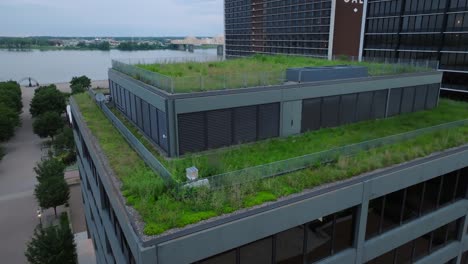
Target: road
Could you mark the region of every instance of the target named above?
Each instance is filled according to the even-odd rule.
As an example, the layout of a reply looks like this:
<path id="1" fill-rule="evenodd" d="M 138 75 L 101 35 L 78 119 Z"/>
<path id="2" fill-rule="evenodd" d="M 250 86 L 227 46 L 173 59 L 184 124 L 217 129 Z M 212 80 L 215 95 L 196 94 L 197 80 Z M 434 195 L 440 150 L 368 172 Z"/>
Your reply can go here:
<path id="1" fill-rule="evenodd" d="M 41 146 L 42 140 L 32 132 L 32 121 L 29 111 L 29 104 L 34 92 L 34 88 L 22 88 L 23 113 L 21 114 L 22 124 L 16 131 L 15 136 L 8 142 L 3 145 L 6 151 L 6 155 L 0 163 L 0 262 L 9 264 L 26 263 L 24 252 L 26 248 L 26 242 L 31 238 L 34 228 L 39 222 L 36 214 L 37 204 L 33 192 L 36 181 L 33 169 L 41 157 Z M 77 205 L 81 205 L 81 194 L 76 187 L 72 187 L 70 204 Z M 69 91 L 68 85 L 64 84 L 58 85 L 62 91 Z M 71 212 L 73 216 L 80 217 L 84 215 Z M 78 220 L 72 219 L 72 222 L 83 223 L 83 220 Z M 101 87 L 105 85 L 105 82 L 97 82 Z M 82 226 L 79 226 L 77 231 L 82 231 Z"/>

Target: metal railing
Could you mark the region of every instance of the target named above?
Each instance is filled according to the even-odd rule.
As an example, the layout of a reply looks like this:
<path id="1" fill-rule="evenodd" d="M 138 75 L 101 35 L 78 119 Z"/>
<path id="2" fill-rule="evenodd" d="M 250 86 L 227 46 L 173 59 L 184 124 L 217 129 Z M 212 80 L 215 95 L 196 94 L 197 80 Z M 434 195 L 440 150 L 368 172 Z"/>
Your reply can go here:
<path id="1" fill-rule="evenodd" d="M 456 121 L 419 129 L 403 133 L 375 139 L 363 142 L 348 145 L 301 156 L 279 161 L 234 171 L 203 178 L 202 180 L 207 180 L 211 188 L 218 188 L 226 186 L 236 185 L 289 173 L 317 165 L 333 161 L 342 156 L 351 156 L 360 152 L 376 148 L 381 146 L 393 144 L 414 138 L 426 134 L 456 127 L 468 125 L 468 119 Z M 180 184 L 181 187 L 188 183 Z"/>
<path id="2" fill-rule="evenodd" d="M 97 106 L 98 105 L 109 120 L 117 129 L 125 139 L 144 161 L 150 167 L 161 176 L 167 185 L 171 185 L 174 181 L 171 174 L 164 166 L 134 135 L 120 120 L 108 107 L 104 102 L 96 102 Z M 90 91 L 90 95 L 94 98 L 95 94 L 93 91 Z"/>

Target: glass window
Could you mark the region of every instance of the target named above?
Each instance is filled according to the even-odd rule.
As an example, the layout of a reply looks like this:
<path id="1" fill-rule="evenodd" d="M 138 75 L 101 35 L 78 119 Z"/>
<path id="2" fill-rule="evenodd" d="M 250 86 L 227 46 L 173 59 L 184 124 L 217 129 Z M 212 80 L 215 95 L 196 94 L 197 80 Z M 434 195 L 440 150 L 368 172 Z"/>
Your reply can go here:
<path id="1" fill-rule="evenodd" d="M 430 180 L 425 183 L 425 188 L 424 197 L 423 201 L 422 212 L 425 213 L 435 210 L 437 206 L 437 203 L 441 180 L 441 177 L 437 177 Z"/>
<path id="2" fill-rule="evenodd" d="M 353 246 L 354 237 L 355 215 L 355 208 L 351 208 L 346 210 L 336 213 L 336 221 L 334 234 L 334 238 L 333 253 L 336 253 Z"/>
<path id="3" fill-rule="evenodd" d="M 408 221 L 413 219 L 419 216 L 421 206 L 424 183 L 419 183 L 421 184 L 414 185 L 407 188 L 406 198 L 404 207 L 403 216 L 403 222 Z"/>
<path id="4" fill-rule="evenodd" d="M 416 260 L 421 258 L 429 253 L 430 240 L 431 234 L 429 233 L 426 234 L 416 239 L 414 243 L 414 247 L 413 260 Z"/>
<path id="5" fill-rule="evenodd" d="M 247 245 L 240 248 L 240 262 L 243 264 L 270 264 L 272 261 L 272 237 L 267 237 L 269 238 L 262 239 Z"/>
<path id="6" fill-rule="evenodd" d="M 412 254 L 414 242 L 412 241 L 409 242 L 401 246 L 396 249 L 395 263 L 402 264 L 411 263 L 412 258 Z"/>
<path id="7" fill-rule="evenodd" d="M 384 216 L 382 220 L 382 232 L 393 228 L 399 225 L 401 220 L 401 215 L 404 199 L 404 190 L 400 190 L 389 194 L 385 196 L 384 212 Z"/>
<path id="8" fill-rule="evenodd" d="M 227 264 L 236 264 L 236 251 L 234 250 L 223 253 L 209 258 L 198 263 L 201 264 L 216 264 L 220 263 Z"/>
<path id="9" fill-rule="evenodd" d="M 308 262 L 314 262 L 331 255 L 332 245 L 334 215 L 330 215 L 305 224 L 306 228 L 307 239 L 306 244 L 307 244 L 306 251 L 306 258 Z"/>
<path id="10" fill-rule="evenodd" d="M 447 226 L 442 226 L 434 231 L 432 235 L 431 251 L 434 251 L 438 249 L 444 245 L 446 241 Z"/>
<path id="11" fill-rule="evenodd" d="M 292 264 L 299 264 L 303 263 L 303 257 L 304 235 L 304 225 L 299 226 L 282 232 L 276 235 L 276 259 L 277 263 Z M 224 263 L 223 261 L 218 263 Z"/>

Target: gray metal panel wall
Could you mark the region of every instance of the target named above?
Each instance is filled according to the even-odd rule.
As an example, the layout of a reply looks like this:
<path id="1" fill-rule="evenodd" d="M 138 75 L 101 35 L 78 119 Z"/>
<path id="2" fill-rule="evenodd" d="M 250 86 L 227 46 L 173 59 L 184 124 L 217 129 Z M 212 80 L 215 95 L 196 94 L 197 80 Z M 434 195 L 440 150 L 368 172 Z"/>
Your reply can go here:
<path id="1" fill-rule="evenodd" d="M 357 94 L 349 94 L 345 95 L 341 95 L 340 113 L 340 124 L 347 124 L 355 122 L 356 105 L 357 101 Z"/>
<path id="2" fill-rule="evenodd" d="M 151 128 L 151 139 L 158 144 L 159 144 L 159 137 L 158 120 L 157 109 L 153 106 L 151 105 L 149 106 L 150 110 Z"/>
<path id="3" fill-rule="evenodd" d="M 321 126 L 324 127 L 331 127 L 338 126 L 339 124 L 339 114 L 340 96 L 331 96 L 329 97 L 324 97 L 322 102 L 321 115 Z"/>
<path id="4" fill-rule="evenodd" d="M 412 112 L 413 111 L 415 92 L 415 87 L 405 87 L 403 90 L 403 92 L 401 104 L 401 114 L 408 113 Z"/>
<path id="5" fill-rule="evenodd" d="M 302 109 L 301 127 L 301 131 L 304 132 L 310 130 L 315 130 L 320 128 L 321 126 L 321 109 L 322 99 L 320 98 L 315 98 L 311 99 L 307 99 L 303 100 Z"/>
<path id="6" fill-rule="evenodd" d="M 281 103 L 281 116 L 280 121 L 281 131 L 280 136 L 284 137 L 292 135 L 299 134 L 301 131 L 302 106 L 302 100 L 297 100 L 295 101 L 287 101 Z"/>
<path id="7" fill-rule="evenodd" d="M 414 105 L 413 111 L 420 111 L 425 109 L 427 92 L 427 85 L 422 85 L 420 86 L 416 86 Z"/>
<path id="8" fill-rule="evenodd" d="M 380 118 L 384 118 L 386 114 L 386 110 L 387 100 L 388 91 L 384 90 L 380 90 L 374 92 L 372 107 L 373 118 L 380 119 Z"/>
<path id="9" fill-rule="evenodd" d="M 372 115 L 372 114 L 373 92 L 366 92 L 362 93 L 359 93 L 358 96 L 356 114 L 356 122 L 363 121 L 371 119 Z"/>
<path id="10" fill-rule="evenodd" d="M 401 103 L 401 99 L 403 92 L 403 88 L 398 88 L 396 89 L 391 89 L 390 92 L 390 97 L 388 107 L 388 112 L 387 116 L 394 116 L 400 114 Z"/>
<path id="11" fill-rule="evenodd" d="M 232 109 L 226 110 L 209 111 L 206 113 L 207 137 L 207 147 L 210 148 L 219 148 L 219 147 L 231 145 L 232 139 Z"/>
<path id="12" fill-rule="evenodd" d="M 234 108 L 233 113 L 234 111 L 233 128 L 233 143 L 236 144 L 247 142 L 255 141 L 257 137 L 257 106 L 249 106 L 243 107 Z"/>
<path id="13" fill-rule="evenodd" d="M 279 136 L 279 124 L 280 114 L 279 103 L 271 104 L 246 107 L 223 109 L 218 110 L 183 114 L 178 114 L 178 125 L 179 153 L 181 154 L 226 146 L 234 144 Z"/>
<path id="14" fill-rule="evenodd" d="M 437 104 L 439 96 L 440 84 L 430 84 L 428 89 L 426 101 L 426 109 L 431 109 L 437 106 Z"/>
<path id="15" fill-rule="evenodd" d="M 158 126 L 159 142 L 159 146 L 164 150 L 167 152 L 169 147 L 168 138 L 167 119 L 166 113 L 161 111 L 158 109 L 157 108 L 158 122 Z"/>
<path id="16" fill-rule="evenodd" d="M 180 154 L 191 153 L 199 151 L 206 149 L 205 116 L 203 112 L 197 112 L 199 113 L 180 114 L 178 117 L 179 141 L 179 150 Z"/>
<path id="17" fill-rule="evenodd" d="M 149 137 L 151 137 L 151 121 L 150 116 L 149 107 L 148 103 L 143 100 L 142 101 L 142 110 L 143 126 L 143 130 L 145 134 Z"/>
<path id="18" fill-rule="evenodd" d="M 143 128 L 143 124 L 142 107 L 142 99 L 137 96 L 135 96 L 136 114 L 136 118 L 137 122 L 136 123 L 139 128 Z"/>
<path id="19" fill-rule="evenodd" d="M 136 125 L 137 121 L 137 112 L 136 108 L 137 109 L 135 101 L 135 95 L 131 93 L 130 92 L 131 109 L 131 119 Z"/>
<path id="20" fill-rule="evenodd" d="M 272 104 L 258 105 L 258 139 L 264 139 L 279 136 L 280 110 L 280 103 L 274 103 Z"/>

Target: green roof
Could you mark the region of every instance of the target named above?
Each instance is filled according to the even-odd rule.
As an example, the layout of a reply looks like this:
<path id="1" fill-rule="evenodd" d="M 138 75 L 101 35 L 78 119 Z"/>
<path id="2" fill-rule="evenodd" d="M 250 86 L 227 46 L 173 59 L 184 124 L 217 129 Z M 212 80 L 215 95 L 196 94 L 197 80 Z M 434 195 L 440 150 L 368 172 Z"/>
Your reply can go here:
<path id="1" fill-rule="evenodd" d="M 155 235 L 170 229 L 195 223 L 216 216 L 257 205 L 324 184 L 349 178 L 369 171 L 425 156 L 431 153 L 468 143 L 468 125 L 449 128 L 434 132 L 430 132 L 410 139 L 364 151 L 352 156 L 340 155 L 331 163 L 319 164 L 280 176 L 217 189 L 203 188 L 175 190 L 165 186 L 164 182 L 133 150 L 87 94 L 73 96 L 87 125 L 99 143 L 117 177 L 122 181 L 122 192 L 128 204 L 134 207 L 140 214 L 145 224 L 144 234 Z M 367 121 L 334 128 L 323 129 L 285 138 L 278 138 L 191 155 L 176 159 L 166 159 L 159 155 L 147 140 L 129 122 L 124 122 L 127 126 L 153 153 L 171 172 L 176 182 L 183 182 L 185 168 L 195 165 L 200 171 L 202 177 L 282 160 L 341 146 L 401 133 L 454 121 L 468 119 L 468 103 L 441 99 L 438 108 L 431 110 L 412 113 L 381 120 Z"/>
<path id="2" fill-rule="evenodd" d="M 113 69 L 121 72 L 139 80 L 171 93 L 183 93 L 212 90 L 229 89 L 260 86 L 277 85 L 283 84 L 285 80 L 285 72 L 287 68 L 342 65 L 357 65 L 367 67 L 370 76 L 392 75 L 406 73 L 430 71 L 429 65 L 412 66 L 401 64 L 391 64 L 368 62 L 362 62 L 342 60 L 334 60 L 332 61 L 324 59 L 307 57 L 278 55 L 271 56 L 263 55 L 256 55 L 246 58 L 231 59 L 223 61 L 195 62 L 189 62 L 169 63 L 165 62 L 150 64 L 137 64 L 133 65 L 127 64 L 117 61 L 113 61 Z"/>

